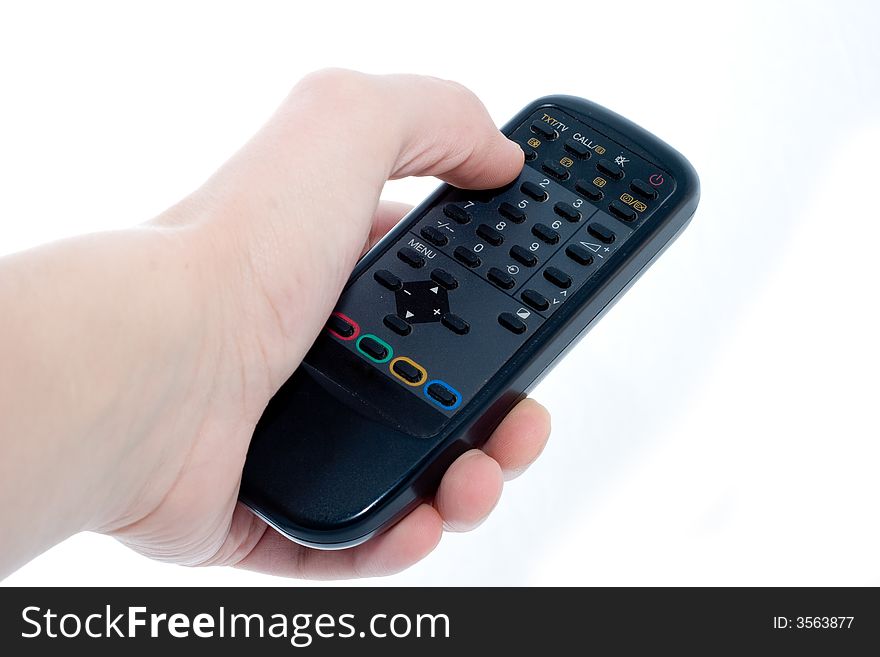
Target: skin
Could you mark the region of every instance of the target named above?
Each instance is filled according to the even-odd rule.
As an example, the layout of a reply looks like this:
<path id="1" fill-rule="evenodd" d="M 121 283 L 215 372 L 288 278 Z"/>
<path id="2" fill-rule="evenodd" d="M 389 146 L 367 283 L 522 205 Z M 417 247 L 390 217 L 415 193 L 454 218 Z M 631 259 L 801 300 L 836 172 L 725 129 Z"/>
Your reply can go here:
<path id="1" fill-rule="evenodd" d="M 329 69 L 310 75 L 298 84 L 267 124 L 198 190 L 154 220 L 131 229 L 76 237 L 0 259 L 0 455 L 0 577 L 74 533 L 87 530 L 107 533 L 151 558 L 187 565 L 229 565 L 300 578 L 346 578 L 397 573 L 430 553 L 446 531 L 467 531 L 479 525 L 499 500 L 504 479 L 518 475 L 540 454 L 549 434 L 549 415 L 536 401 L 524 400 L 505 418 L 483 449 L 465 453 L 449 468 L 432 503 L 424 503 L 385 534 L 353 549 L 329 552 L 312 550 L 288 541 L 236 502 L 242 467 L 252 431 L 269 399 L 294 370 L 321 329 L 358 257 L 404 215 L 409 207 L 379 200 L 386 179 L 431 174 L 464 188 L 491 188 L 512 181 L 524 163 L 521 149 L 498 132 L 477 97 L 456 83 L 418 76 L 374 76 Z"/>

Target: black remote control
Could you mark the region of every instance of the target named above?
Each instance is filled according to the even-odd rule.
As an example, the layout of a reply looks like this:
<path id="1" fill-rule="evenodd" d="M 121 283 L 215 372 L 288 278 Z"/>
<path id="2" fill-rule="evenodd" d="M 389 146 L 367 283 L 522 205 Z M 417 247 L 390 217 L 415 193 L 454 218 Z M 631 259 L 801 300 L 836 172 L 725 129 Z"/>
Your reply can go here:
<path id="1" fill-rule="evenodd" d="M 503 417 L 586 332 L 685 227 L 696 209 L 700 186 L 694 169 L 679 153 L 633 123 L 593 103 L 575 97 L 551 96 L 532 102 L 502 129 L 523 148 L 527 162 L 517 180 L 501 189 L 469 192 L 444 184 L 359 261 L 325 329 L 299 367 L 270 402 L 255 431 L 243 473 L 240 500 L 275 528 L 298 543 L 321 548 L 341 548 L 358 544 L 386 528 L 434 492 L 446 468 L 464 451 L 482 445 Z"/>

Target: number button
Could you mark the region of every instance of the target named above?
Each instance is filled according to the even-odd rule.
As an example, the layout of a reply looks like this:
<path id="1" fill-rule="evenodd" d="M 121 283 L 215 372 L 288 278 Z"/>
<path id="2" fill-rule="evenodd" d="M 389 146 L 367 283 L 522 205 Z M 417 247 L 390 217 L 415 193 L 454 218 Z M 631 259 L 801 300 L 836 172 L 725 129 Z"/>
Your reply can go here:
<path id="1" fill-rule="evenodd" d="M 473 268 L 479 267 L 481 263 L 481 259 L 471 250 L 463 246 L 460 246 L 455 249 L 454 254 L 455 258 L 468 267 Z"/>
<path id="2" fill-rule="evenodd" d="M 537 257 L 532 253 L 521 246 L 515 244 L 510 250 L 510 256 L 523 265 L 527 267 L 534 267 L 538 261 Z"/>
<path id="3" fill-rule="evenodd" d="M 556 244 L 559 240 L 559 234 L 557 231 L 546 225 L 541 223 L 537 223 L 532 228 L 532 234 L 548 244 Z"/>
<path id="4" fill-rule="evenodd" d="M 471 221 L 470 214 L 462 208 L 452 203 L 449 203 L 444 206 L 443 211 L 444 215 L 462 225 L 467 224 Z"/>
<path id="5" fill-rule="evenodd" d="M 522 192 L 534 200 L 540 202 L 546 201 L 549 197 L 548 193 L 543 189 L 531 181 L 527 181 L 522 184 L 520 188 Z"/>
<path id="6" fill-rule="evenodd" d="M 507 202 L 503 202 L 499 207 L 499 213 L 506 218 L 514 223 L 518 224 L 524 222 L 527 214 L 515 206 Z"/>
<path id="7" fill-rule="evenodd" d="M 499 231 L 487 224 L 481 224 L 477 229 L 476 234 L 482 239 L 493 246 L 500 246 L 503 242 L 503 237 Z"/>
<path id="8" fill-rule="evenodd" d="M 571 204 L 559 202 L 554 205 L 554 212 L 560 216 L 571 222 L 578 222 L 581 218 L 581 213 Z"/>

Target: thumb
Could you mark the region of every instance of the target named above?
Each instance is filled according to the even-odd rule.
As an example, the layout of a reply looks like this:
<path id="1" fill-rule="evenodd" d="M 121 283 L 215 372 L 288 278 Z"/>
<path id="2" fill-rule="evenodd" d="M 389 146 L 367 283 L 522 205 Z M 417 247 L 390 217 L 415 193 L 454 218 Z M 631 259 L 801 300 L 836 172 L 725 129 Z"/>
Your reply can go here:
<path id="1" fill-rule="evenodd" d="M 300 358 L 323 325 L 368 237 L 383 185 L 388 179 L 408 176 L 435 175 L 461 188 L 497 188 L 513 180 L 524 165 L 521 148 L 501 134 L 476 96 L 460 85 L 440 79 L 408 75 L 375 76 L 331 68 L 302 79 L 267 124 L 239 152 L 208 181 L 199 195 L 211 208 L 211 229 L 221 241 L 231 242 L 246 266 L 232 266 L 249 278 L 239 294 L 253 295 L 255 288 L 266 301 L 292 351 L 288 355 Z"/>

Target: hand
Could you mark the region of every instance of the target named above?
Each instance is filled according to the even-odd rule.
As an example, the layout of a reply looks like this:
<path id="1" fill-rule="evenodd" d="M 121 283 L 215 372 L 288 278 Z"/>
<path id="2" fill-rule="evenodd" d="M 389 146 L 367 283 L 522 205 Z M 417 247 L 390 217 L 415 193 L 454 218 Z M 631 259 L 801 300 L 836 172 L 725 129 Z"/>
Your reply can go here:
<path id="1" fill-rule="evenodd" d="M 29 372 L 24 383 L 0 380 L 0 393 L 10 392 L 9 406 L 0 413 L 0 436 L 18 430 L 30 435 L 29 444 L 2 444 L 3 500 L 50 486 L 49 499 L 34 503 L 38 521 L 5 508 L 1 520 L 24 536 L 5 557 L 11 566 L 72 532 L 89 529 L 110 533 L 137 551 L 157 559 L 191 565 L 234 565 L 283 575 L 320 578 L 370 576 L 397 572 L 430 553 L 445 530 L 466 531 L 478 525 L 498 502 L 503 480 L 521 472 L 541 452 L 549 432 L 549 416 L 539 404 L 526 399 L 508 415 L 482 450 L 466 452 L 448 470 L 432 503 L 421 505 L 389 531 L 354 549 L 328 552 L 306 549 L 283 538 L 236 501 L 242 466 L 253 429 L 269 399 L 294 370 L 319 333 L 358 257 L 405 214 L 407 206 L 378 201 L 386 179 L 432 174 L 463 188 L 491 188 L 512 181 L 523 165 L 522 151 L 495 129 L 480 102 L 459 84 L 415 76 L 373 76 L 334 70 L 311 75 L 298 84 L 268 124 L 197 192 L 140 229 L 84 237 L 3 260 L 1 273 L 10 274 L 12 283 L 0 288 L 0 302 L 20 289 L 14 281 L 40 279 L 58 284 L 30 302 L 36 308 L 23 322 L 0 324 L 7 346 L 28 330 L 28 321 L 49 321 L 60 304 L 64 326 L 36 341 L 36 351 L 6 349 Z M 29 406 L 39 408 L 40 422 L 17 421 Z"/>

